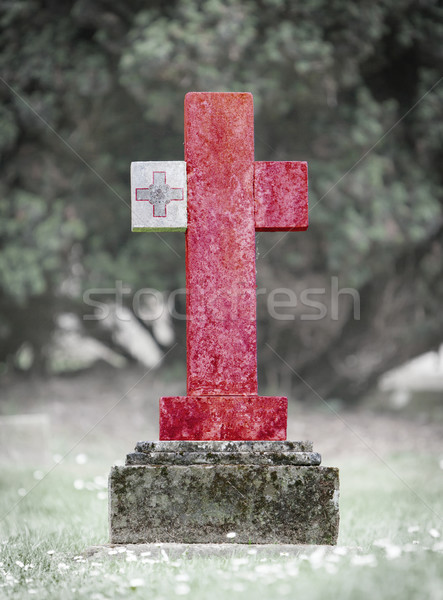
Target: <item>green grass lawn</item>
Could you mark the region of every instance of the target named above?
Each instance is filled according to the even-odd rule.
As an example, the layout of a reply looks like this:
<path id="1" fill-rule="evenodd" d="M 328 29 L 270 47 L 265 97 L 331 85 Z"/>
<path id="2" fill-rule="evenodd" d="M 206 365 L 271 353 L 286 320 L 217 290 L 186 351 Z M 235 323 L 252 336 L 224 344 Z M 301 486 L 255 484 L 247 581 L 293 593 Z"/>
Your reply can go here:
<path id="1" fill-rule="evenodd" d="M 338 463 L 341 473 L 341 522 L 339 544 L 333 552 L 317 550 L 296 557 L 283 555 L 265 556 L 258 550 L 233 548 L 232 557 L 170 557 L 164 552 L 159 557 L 137 556 L 128 551 L 85 559 L 83 553 L 89 546 L 107 543 L 107 515 L 106 480 L 109 465 L 89 463 L 80 466 L 70 457 L 42 478 L 44 472 L 2 468 L 0 476 L 0 598 L 15 598 L 87 599 L 119 598 L 168 599 L 181 597 L 198 598 L 322 598 L 359 599 L 364 598 L 443 599 L 443 524 L 441 519 L 443 491 L 443 472 L 439 464 L 439 457 L 401 453 L 389 456 L 386 460 L 390 468 L 376 459 L 356 458 Z"/>

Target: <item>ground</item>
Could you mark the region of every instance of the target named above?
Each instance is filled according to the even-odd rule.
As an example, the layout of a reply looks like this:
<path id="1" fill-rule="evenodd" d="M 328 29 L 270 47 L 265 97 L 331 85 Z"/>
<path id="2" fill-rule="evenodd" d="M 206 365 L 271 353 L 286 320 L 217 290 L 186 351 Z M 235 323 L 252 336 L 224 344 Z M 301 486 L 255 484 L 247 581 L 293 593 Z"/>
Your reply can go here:
<path id="1" fill-rule="evenodd" d="M 443 598 L 443 531 L 441 504 L 443 493 L 443 422 L 440 405 L 431 409 L 424 402 L 407 410 L 387 410 L 378 398 L 350 410 L 333 401 L 326 404 L 313 394 L 311 406 L 290 401 L 288 440 L 314 440 L 314 449 L 322 454 L 324 465 L 341 468 L 341 522 L 339 544 L 334 550 L 310 549 L 295 554 L 279 548 L 270 553 L 258 548 L 230 547 L 223 556 L 184 556 L 167 548 L 141 552 L 105 550 L 87 557 L 86 548 L 107 543 L 107 503 L 106 480 L 111 464 L 122 461 L 138 440 L 157 439 L 158 396 L 184 393 L 183 386 L 165 371 L 154 374 L 138 369 L 114 370 L 103 366 L 77 376 L 55 378 L 48 380 L 3 379 L 0 410 L 3 415 L 38 414 L 45 416 L 11 437 L 15 426 L 3 417 L 1 449 L 0 491 L 0 598 L 26 598 L 31 595 L 41 598 L 165 598 L 291 598 L 301 594 L 307 598 L 335 597 L 354 598 Z M 31 428 L 42 429 L 30 436 Z"/>

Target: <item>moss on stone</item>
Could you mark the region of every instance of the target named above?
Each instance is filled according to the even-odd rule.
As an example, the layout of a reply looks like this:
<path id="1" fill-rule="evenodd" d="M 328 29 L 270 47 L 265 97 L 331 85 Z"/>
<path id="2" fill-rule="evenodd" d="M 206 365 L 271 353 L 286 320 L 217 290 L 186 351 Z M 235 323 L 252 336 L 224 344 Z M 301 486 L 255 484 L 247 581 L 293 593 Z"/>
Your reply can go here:
<path id="1" fill-rule="evenodd" d="M 110 477 L 110 509 L 111 543 L 167 542 L 208 543 L 232 541 L 238 543 L 295 543 L 332 544 L 337 540 L 339 515 L 336 500 L 338 485 L 338 469 L 322 467 L 245 465 L 203 465 L 136 466 L 114 467 Z M 235 531 L 237 535 L 231 541 L 226 538 L 228 531 Z"/>

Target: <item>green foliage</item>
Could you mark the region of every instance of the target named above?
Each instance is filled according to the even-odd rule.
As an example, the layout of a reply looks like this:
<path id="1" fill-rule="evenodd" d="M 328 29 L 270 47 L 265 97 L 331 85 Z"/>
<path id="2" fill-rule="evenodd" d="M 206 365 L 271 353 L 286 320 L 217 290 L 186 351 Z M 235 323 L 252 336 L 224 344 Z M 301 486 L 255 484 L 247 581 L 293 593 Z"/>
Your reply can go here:
<path id="1" fill-rule="evenodd" d="M 59 200 L 50 204 L 44 199 L 19 189 L 13 192 L 11 200 L 0 202 L 0 235 L 5 247 L 0 257 L 0 279 L 2 292 L 18 303 L 25 303 L 28 297 L 45 294 L 48 290 L 49 280 L 54 284 L 61 283 L 67 256 L 74 242 L 82 239 L 86 231 L 85 225 L 79 218 L 65 216 L 65 204 Z"/>
<path id="2" fill-rule="evenodd" d="M 310 165 L 310 231 L 303 235 L 287 235 L 274 251 L 277 233 L 263 236 L 259 270 L 280 273 L 280 281 L 307 281 L 313 271 L 326 283 L 332 274 L 359 289 L 395 275 L 404 256 L 434 240 L 436 228 L 442 221 L 442 86 L 434 86 L 442 73 L 441 36 L 443 29 L 443 9 L 432 0 L 386 0 L 379 2 L 256 0 L 194 0 L 111 3 L 75 1 L 50 6 L 39 0 L 25 0 L 0 7 L 0 70 L 5 83 L 1 83 L 0 142 L 2 161 L 1 239 L 4 250 L 0 265 L 5 312 L 14 311 L 16 304 L 46 293 L 53 295 L 71 275 L 74 261 L 82 268 L 76 300 L 81 312 L 81 290 L 123 280 L 134 289 L 148 286 L 166 290 L 184 285 L 182 234 L 158 235 L 129 234 L 129 164 L 131 160 L 181 160 L 183 139 L 183 95 L 190 90 L 251 91 L 255 100 L 257 160 L 308 160 Z M 311 327 L 322 327 L 331 344 L 338 340 L 327 322 L 303 323 L 305 340 L 313 335 Z M 277 349 L 288 358 L 299 353 L 300 341 L 290 344 L 278 333 Z M 427 271 L 417 263 L 414 277 L 428 279 Z M 440 325 L 438 314 L 428 314 L 434 328 Z M 425 295 L 414 298 L 417 307 L 427 302 Z"/>

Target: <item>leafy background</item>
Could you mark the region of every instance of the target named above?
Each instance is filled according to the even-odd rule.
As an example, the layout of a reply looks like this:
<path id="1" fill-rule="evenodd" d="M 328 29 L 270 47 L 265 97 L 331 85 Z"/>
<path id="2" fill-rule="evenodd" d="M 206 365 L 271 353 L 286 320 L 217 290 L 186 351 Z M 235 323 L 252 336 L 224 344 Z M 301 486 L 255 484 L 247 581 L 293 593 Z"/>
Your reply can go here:
<path id="1" fill-rule="evenodd" d="M 355 321 L 349 295 L 342 295 L 338 320 L 331 317 L 331 306 L 321 321 L 304 320 L 301 303 L 293 311 L 294 321 L 272 320 L 259 298 L 259 370 L 264 388 L 290 390 L 301 399 L 310 392 L 267 347 L 266 341 L 321 395 L 352 401 L 367 393 L 384 371 L 440 344 L 443 330 L 442 302 L 443 180 L 442 174 L 443 86 L 438 84 L 443 65 L 443 8 L 434 0 L 333 1 L 251 0 L 66 1 L 20 0 L 0 3 L 0 245 L 0 360 L 3 377 L 20 368 L 14 358 L 25 343 L 33 349 L 32 373 L 45 373 L 48 353 L 59 313 L 84 314 L 83 292 L 92 287 L 111 287 L 120 279 L 134 291 L 147 286 L 167 292 L 184 286 L 184 235 L 136 235 L 129 233 L 129 161 L 134 160 L 183 160 L 183 97 L 187 91 L 249 91 L 254 93 L 256 160 L 308 160 L 310 171 L 310 229 L 302 234 L 260 233 L 257 243 L 258 286 L 270 289 L 286 285 L 298 294 L 306 288 L 325 288 L 328 300 L 333 276 L 338 278 L 339 288 L 355 287 L 361 297 L 361 319 Z M 184 322 L 173 322 L 180 345 L 173 359 L 184 364 Z"/>

